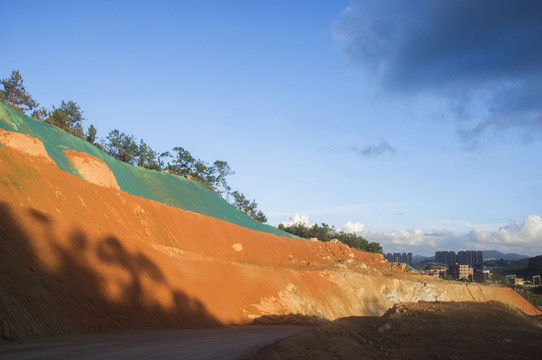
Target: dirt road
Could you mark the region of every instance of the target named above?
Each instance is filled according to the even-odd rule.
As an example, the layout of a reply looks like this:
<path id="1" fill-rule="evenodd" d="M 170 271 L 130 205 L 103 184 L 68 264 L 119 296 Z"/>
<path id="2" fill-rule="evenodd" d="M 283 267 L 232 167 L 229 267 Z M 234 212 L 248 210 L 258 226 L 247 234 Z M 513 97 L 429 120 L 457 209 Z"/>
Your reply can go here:
<path id="1" fill-rule="evenodd" d="M 310 329 L 309 327 L 295 326 L 241 326 L 200 329 L 189 329 L 165 331 L 146 331 L 109 334 L 74 335 L 16 343 L 0 343 L 0 359 L 20 360 L 25 359 L 79 359 L 83 360 L 98 359 L 189 359 L 193 360 L 214 359 L 243 359 L 256 352 L 263 347 L 293 334 Z"/>

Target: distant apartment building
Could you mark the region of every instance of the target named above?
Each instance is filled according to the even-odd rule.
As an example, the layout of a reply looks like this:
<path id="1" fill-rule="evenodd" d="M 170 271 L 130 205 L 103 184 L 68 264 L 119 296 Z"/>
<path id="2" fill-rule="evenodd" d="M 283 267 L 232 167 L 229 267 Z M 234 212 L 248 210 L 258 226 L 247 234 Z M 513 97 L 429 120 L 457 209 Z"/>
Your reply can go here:
<path id="1" fill-rule="evenodd" d="M 477 267 L 482 265 L 483 263 L 483 256 L 482 251 L 468 250 L 466 251 L 459 251 L 457 258 L 457 263 L 463 265 L 468 265 L 472 267 Z"/>
<path id="2" fill-rule="evenodd" d="M 446 266 L 433 265 L 427 272 L 427 274 L 437 278 L 439 278 L 446 274 L 447 268 Z"/>
<path id="3" fill-rule="evenodd" d="M 455 252 L 453 251 L 439 251 L 435 252 L 435 261 L 438 263 L 449 265 L 456 264 L 457 262 L 457 256 Z"/>
<path id="4" fill-rule="evenodd" d="M 461 251 L 457 254 L 453 251 L 439 251 L 435 252 L 435 261 L 439 263 L 450 265 L 458 264 L 463 265 L 468 265 L 472 267 L 478 267 L 482 266 L 483 262 L 483 255 L 482 251 L 470 250 Z"/>
<path id="5" fill-rule="evenodd" d="M 392 262 L 407 263 L 405 264 L 412 265 L 413 263 L 413 256 L 411 252 L 407 253 L 388 253 L 384 256 L 387 261 Z"/>
<path id="6" fill-rule="evenodd" d="M 482 270 L 480 269 L 475 272 L 474 273 L 474 282 L 484 284 L 490 284 L 492 280 L 493 274 L 489 271 L 491 270 Z"/>
<path id="7" fill-rule="evenodd" d="M 448 271 L 452 280 L 458 280 L 462 279 L 473 280 L 473 268 L 468 265 L 459 264 L 449 265 Z"/>

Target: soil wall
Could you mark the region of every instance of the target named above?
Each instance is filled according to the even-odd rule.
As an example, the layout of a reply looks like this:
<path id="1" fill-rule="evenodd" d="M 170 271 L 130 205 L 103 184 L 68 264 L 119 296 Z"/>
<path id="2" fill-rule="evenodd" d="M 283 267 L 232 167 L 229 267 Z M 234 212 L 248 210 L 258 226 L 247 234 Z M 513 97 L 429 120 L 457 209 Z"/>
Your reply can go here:
<path id="1" fill-rule="evenodd" d="M 425 300 L 485 301 L 493 299 L 515 306 L 531 315 L 538 311 L 517 294 L 508 289 L 437 280 L 416 274 L 403 267 L 386 262 L 381 255 L 359 252 L 344 245 L 287 238 L 253 230 L 221 220 L 166 205 L 112 188 L 96 185 L 61 170 L 47 158 L 29 155 L 5 145 L 0 150 L 0 337 L 14 339 L 78 332 L 130 329 L 207 326 L 221 324 L 243 324 L 265 315 L 287 315 L 292 313 L 329 319 L 354 315 L 381 315 L 395 303 Z"/>

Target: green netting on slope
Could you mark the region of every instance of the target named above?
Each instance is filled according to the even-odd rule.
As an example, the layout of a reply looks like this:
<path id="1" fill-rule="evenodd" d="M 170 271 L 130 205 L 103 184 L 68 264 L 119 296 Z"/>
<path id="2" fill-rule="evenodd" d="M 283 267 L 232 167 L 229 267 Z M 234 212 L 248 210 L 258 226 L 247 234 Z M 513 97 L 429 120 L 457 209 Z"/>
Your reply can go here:
<path id="1" fill-rule="evenodd" d="M 62 170 L 82 178 L 65 155 L 64 150 L 73 150 L 87 153 L 100 159 L 106 163 L 114 174 L 121 189 L 130 194 L 142 197 L 175 207 L 209 216 L 255 230 L 278 235 L 297 238 L 297 237 L 268 225 L 262 224 L 247 216 L 238 209 L 225 201 L 213 191 L 198 183 L 183 177 L 133 166 L 117 160 L 106 154 L 87 142 L 68 133 L 54 126 L 41 122 L 20 113 L 0 102 L 0 127 L 9 131 L 14 131 L 32 136 L 41 140 L 50 156 Z"/>
<path id="2" fill-rule="evenodd" d="M 75 139 L 81 140 L 56 127 L 41 122 L 18 112 L 1 102 L 0 103 L 0 127 L 9 131 L 14 131 L 40 139 L 44 145 L 48 154 L 56 163 L 61 169 L 76 176 L 81 177 L 79 173 L 69 160 L 63 151 L 70 149 L 76 149 L 73 145 L 71 148 L 69 143 Z"/>

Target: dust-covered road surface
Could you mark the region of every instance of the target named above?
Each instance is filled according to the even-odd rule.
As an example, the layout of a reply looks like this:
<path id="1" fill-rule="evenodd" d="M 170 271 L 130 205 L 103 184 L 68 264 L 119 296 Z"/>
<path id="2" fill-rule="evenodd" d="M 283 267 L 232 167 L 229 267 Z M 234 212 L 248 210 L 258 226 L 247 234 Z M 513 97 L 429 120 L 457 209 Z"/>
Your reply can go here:
<path id="1" fill-rule="evenodd" d="M 300 326 L 265 326 L 243 326 L 197 329 L 188 329 L 165 331 L 138 331 L 108 334 L 73 335 L 14 343 L 0 343 L 0 359 L 4 360 L 41 359 L 79 359 L 83 360 L 96 359 L 189 359 L 193 360 L 214 359 L 243 359 L 254 353 L 263 347 L 291 335 L 312 328 Z"/>

